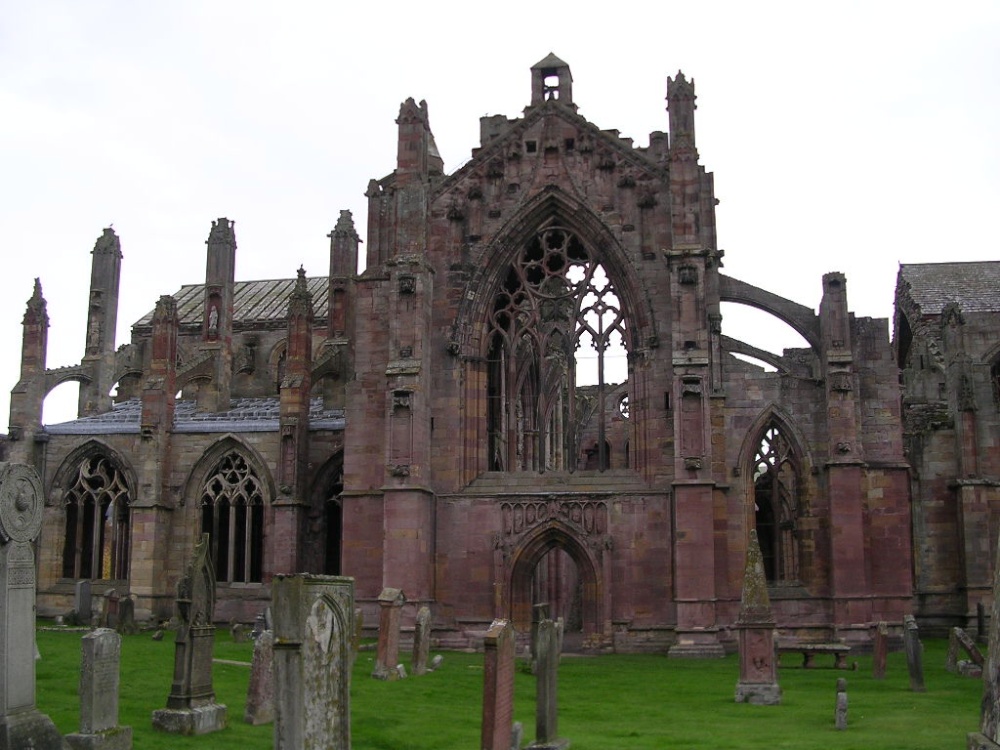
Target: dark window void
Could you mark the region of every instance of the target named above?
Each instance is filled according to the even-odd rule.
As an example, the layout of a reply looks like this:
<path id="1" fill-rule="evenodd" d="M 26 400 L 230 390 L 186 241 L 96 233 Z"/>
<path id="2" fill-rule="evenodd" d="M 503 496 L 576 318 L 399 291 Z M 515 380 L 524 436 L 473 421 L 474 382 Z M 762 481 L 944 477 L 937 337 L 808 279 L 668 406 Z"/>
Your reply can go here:
<path id="1" fill-rule="evenodd" d="M 263 495 L 259 479 L 244 457 L 238 451 L 232 451 L 223 457 L 205 482 L 201 496 L 202 518 L 202 532 L 210 535 L 211 549 L 217 580 L 232 582 L 262 582 L 263 560 Z"/>
<path id="2" fill-rule="evenodd" d="M 771 583 L 789 583 L 799 580 L 798 560 L 798 465 L 789 444 L 776 423 L 771 422 L 762 433 L 755 456 L 753 468 L 755 522 L 767 579 Z"/>
<path id="3" fill-rule="evenodd" d="M 108 457 L 92 456 L 81 463 L 73 484 L 66 493 L 66 531 L 63 553 L 63 576 L 67 578 L 128 580 L 130 532 L 130 501 L 124 475 Z"/>

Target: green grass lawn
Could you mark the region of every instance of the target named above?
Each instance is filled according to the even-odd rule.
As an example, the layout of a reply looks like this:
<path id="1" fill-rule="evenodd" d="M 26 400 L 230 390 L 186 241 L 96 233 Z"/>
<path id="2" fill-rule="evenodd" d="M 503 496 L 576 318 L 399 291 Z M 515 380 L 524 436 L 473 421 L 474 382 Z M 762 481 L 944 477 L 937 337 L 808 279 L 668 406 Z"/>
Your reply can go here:
<path id="1" fill-rule="evenodd" d="M 782 705 L 766 707 L 737 704 L 732 700 L 739 669 L 735 655 L 721 660 L 675 660 L 660 656 L 564 657 L 559 673 L 560 735 L 570 740 L 575 750 L 659 750 L 664 748 L 876 750 L 964 748 L 965 734 L 978 728 L 981 681 L 948 674 L 944 669 L 946 641 L 927 640 L 924 655 L 926 694 L 911 693 L 903 654 L 890 654 L 886 680 L 872 680 L 870 657 L 856 657 L 860 669 L 855 672 L 787 667 L 781 670 Z M 482 688 L 482 655 L 446 652 L 443 665 L 436 673 L 392 683 L 372 680 L 373 652 L 362 652 L 357 659 L 352 684 L 352 737 L 355 750 L 470 750 L 479 744 Z M 201 737 L 168 736 L 151 729 L 151 711 L 165 706 L 171 682 L 173 659 L 172 633 L 155 643 L 148 633 L 123 638 L 121 675 L 120 724 L 132 726 L 136 750 L 196 747 L 247 750 L 272 747 L 272 725 L 253 727 L 242 722 L 249 666 L 216 663 L 213 681 L 219 701 L 228 706 L 229 725 L 224 731 Z M 78 678 L 81 632 L 39 631 L 38 642 L 43 659 L 37 663 L 37 706 L 50 716 L 63 733 L 78 731 Z M 534 735 L 534 677 L 518 671 L 515 689 L 515 719 L 525 724 L 525 745 Z M 249 663 L 253 644 L 234 644 L 225 629 L 217 631 L 216 658 Z M 848 678 L 849 727 L 845 732 L 834 729 L 835 684 L 838 676 Z"/>

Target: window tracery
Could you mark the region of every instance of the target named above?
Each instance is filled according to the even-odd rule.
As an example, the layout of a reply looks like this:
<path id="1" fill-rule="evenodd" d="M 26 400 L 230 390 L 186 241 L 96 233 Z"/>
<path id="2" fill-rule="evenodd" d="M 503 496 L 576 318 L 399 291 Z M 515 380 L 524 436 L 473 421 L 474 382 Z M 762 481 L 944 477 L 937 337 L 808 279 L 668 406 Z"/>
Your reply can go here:
<path id="1" fill-rule="evenodd" d="M 753 468 L 755 521 L 767 580 L 771 583 L 791 583 L 799 580 L 799 551 L 797 522 L 799 514 L 799 494 L 798 463 L 792 447 L 776 422 L 771 421 L 763 431 L 755 454 Z"/>
<path id="2" fill-rule="evenodd" d="M 239 582 L 262 582 L 263 538 L 263 496 L 262 483 L 244 456 L 233 449 L 221 459 L 204 483 L 201 495 L 202 517 L 202 532 L 210 535 L 211 552 L 218 581 Z"/>
<path id="3" fill-rule="evenodd" d="M 540 231 L 517 255 L 495 297 L 488 318 L 488 424 L 490 469 L 505 471 L 573 470 L 585 459 L 582 442 L 584 434 L 599 447 L 598 469 L 608 468 L 605 433 L 606 401 L 613 394 L 607 381 L 609 350 L 627 348 L 626 321 L 615 288 L 602 265 L 594 259 L 577 236 L 564 228 L 553 227 Z M 577 387 L 585 374 L 593 384 Z"/>
<path id="4" fill-rule="evenodd" d="M 67 578 L 128 580 L 129 566 L 130 524 L 130 501 L 128 487 L 124 474 L 106 455 L 96 455 L 86 459 L 81 463 L 74 481 L 66 493 L 66 530 L 63 555 L 63 576 Z"/>

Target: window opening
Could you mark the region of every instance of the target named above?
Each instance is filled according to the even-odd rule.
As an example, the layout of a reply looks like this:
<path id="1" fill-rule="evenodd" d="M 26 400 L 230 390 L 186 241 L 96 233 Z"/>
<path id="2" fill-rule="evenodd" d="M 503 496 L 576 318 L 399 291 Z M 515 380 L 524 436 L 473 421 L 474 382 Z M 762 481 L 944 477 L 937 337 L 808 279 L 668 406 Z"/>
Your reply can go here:
<path id="1" fill-rule="evenodd" d="M 755 522 L 767 580 L 772 583 L 790 583 L 798 580 L 798 478 L 797 462 L 789 443 L 773 420 L 764 431 L 755 454 L 753 471 Z"/>
<path id="2" fill-rule="evenodd" d="M 232 451 L 223 457 L 204 484 L 201 496 L 202 514 L 202 531 L 210 535 L 211 552 L 218 581 L 234 582 L 262 582 L 263 532 L 263 495 L 261 482 L 245 458 L 238 451 Z"/>
<path id="3" fill-rule="evenodd" d="M 94 456 L 82 461 L 73 484 L 66 494 L 66 532 L 63 555 L 63 576 L 67 578 L 128 580 L 130 532 L 130 500 L 124 475 L 107 456 Z"/>
<path id="4" fill-rule="evenodd" d="M 523 248 L 509 268 L 489 315 L 487 410 L 490 470 L 515 471 L 571 470 L 592 465 L 602 470 L 609 466 L 605 424 L 616 404 L 610 397 L 621 385 L 609 381 L 614 375 L 627 380 L 626 323 L 616 291 L 604 268 L 592 258 L 581 241 L 570 231 L 552 227 L 539 233 Z M 596 446 L 596 459 L 589 459 L 589 447 Z"/>
<path id="5" fill-rule="evenodd" d="M 1000 409 L 1000 357 L 993 364 L 991 368 L 991 380 L 994 403 Z"/>

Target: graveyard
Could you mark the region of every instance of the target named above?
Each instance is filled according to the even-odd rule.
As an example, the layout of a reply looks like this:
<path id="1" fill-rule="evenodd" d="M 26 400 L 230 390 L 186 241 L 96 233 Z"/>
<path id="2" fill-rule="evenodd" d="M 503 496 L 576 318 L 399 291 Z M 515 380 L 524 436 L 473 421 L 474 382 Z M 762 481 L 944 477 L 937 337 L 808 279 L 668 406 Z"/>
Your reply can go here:
<path id="1" fill-rule="evenodd" d="M 925 693 L 911 691 L 904 652 L 890 652 L 884 680 L 873 680 L 871 655 L 850 656 L 858 670 L 833 670 L 826 659 L 817 659 L 816 669 L 801 669 L 798 657 L 784 656 L 779 673 L 783 701 L 777 706 L 740 705 L 732 700 L 740 669 L 736 654 L 722 659 L 670 659 L 662 655 L 563 656 L 559 668 L 559 733 L 578 750 L 648 750 L 667 748 L 889 748 L 934 749 L 965 746 L 965 734 L 978 726 L 983 681 L 946 672 L 947 640 L 927 639 L 924 644 Z M 478 747 L 481 728 L 484 654 L 446 651 L 439 670 L 391 682 L 371 678 L 377 652 L 369 645 L 357 654 L 351 684 L 351 746 L 360 750 L 458 750 Z M 149 714 L 163 705 L 170 690 L 174 656 L 174 633 L 167 631 L 162 641 L 153 641 L 150 631 L 122 637 L 119 724 L 133 727 L 134 747 L 149 750 L 172 748 L 252 749 L 273 747 L 273 724 L 253 726 L 243 721 L 253 642 L 235 643 L 227 627 L 216 634 L 213 668 L 214 687 L 218 702 L 229 707 L 227 728 L 206 736 L 183 736 L 154 731 Z M 81 639 L 85 632 L 41 623 L 37 642 L 42 657 L 37 663 L 37 703 L 64 735 L 78 731 L 80 706 L 78 691 Z M 515 671 L 514 720 L 524 724 L 524 746 L 534 738 L 536 681 L 519 658 Z M 847 730 L 835 729 L 836 681 L 846 678 L 849 709 Z M 402 647 L 401 660 L 409 670 L 410 652 Z"/>

